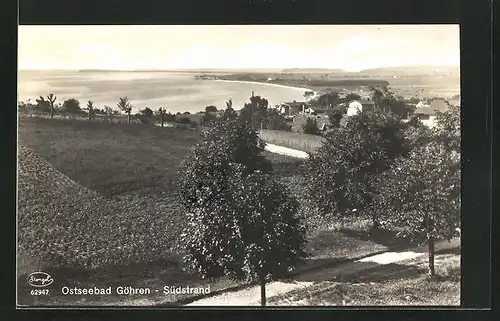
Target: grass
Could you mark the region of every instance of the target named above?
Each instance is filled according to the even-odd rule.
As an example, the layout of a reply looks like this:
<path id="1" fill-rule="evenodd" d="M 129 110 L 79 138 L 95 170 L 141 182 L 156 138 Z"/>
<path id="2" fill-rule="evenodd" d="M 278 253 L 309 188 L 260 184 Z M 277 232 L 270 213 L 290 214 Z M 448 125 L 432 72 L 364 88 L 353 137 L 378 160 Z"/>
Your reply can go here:
<path id="1" fill-rule="evenodd" d="M 76 230 L 83 233 L 104 231 L 110 240 L 116 234 L 117 227 L 123 225 L 134 233 L 136 225 L 146 229 L 153 221 L 156 230 L 163 231 L 162 240 L 165 247 L 165 254 L 157 263 L 119 264 L 107 268 L 87 269 L 62 269 L 49 266 L 43 268 L 56 279 L 72 285 L 89 286 L 104 284 L 139 286 L 146 284 L 153 288 L 159 288 L 165 285 L 204 285 L 207 281 L 183 271 L 181 260 L 171 248 L 183 223 L 182 216 L 173 193 L 176 173 L 181 159 L 199 139 L 197 132 L 172 128 L 159 128 L 147 125 L 90 123 L 73 120 L 30 118 L 22 117 L 19 123 L 19 142 L 34 153 L 20 154 L 20 164 L 24 174 L 19 177 L 20 188 L 19 217 L 44 218 L 51 222 L 56 219 L 59 226 L 67 231 L 74 231 L 72 220 L 82 225 Z M 370 226 L 368 222 L 356 220 L 330 225 L 305 202 L 300 172 L 301 159 L 264 152 L 274 165 L 274 175 L 285 183 L 302 204 L 301 213 L 305 215 L 310 229 L 308 251 L 310 256 L 298 270 L 334 263 L 343 259 L 380 251 L 387 248 L 384 243 L 361 237 L 363 231 Z M 92 298 L 76 301 L 74 297 L 55 295 L 48 302 L 41 298 L 35 299 L 25 291 L 20 291 L 20 302 L 27 304 L 92 304 Z M 153 304 L 176 301 L 179 297 L 149 296 L 146 303 L 144 297 L 132 297 L 127 299 L 112 297 L 98 299 L 99 304 L 115 304 L 126 302 L 130 304 Z M 26 274 L 40 267 L 41 262 L 32 262 L 33 258 L 24 253 L 20 253 L 19 264 L 19 284 L 25 284 Z M 210 281 L 212 291 L 242 284 L 223 278 Z M 95 225 L 102 217 L 105 221 L 102 228 Z M 21 236 L 33 235 L 28 228 Z M 102 243 L 106 250 L 114 244 L 108 244 Z M 64 238 L 65 232 L 56 236 Z"/>
<path id="2" fill-rule="evenodd" d="M 43 157 L 57 169 L 77 182 L 106 196 L 111 196 L 140 189 L 146 187 L 161 187 L 172 191 L 176 173 L 181 160 L 185 154 L 198 140 L 198 134 L 192 131 L 169 128 L 164 128 L 135 124 L 123 124 L 91 123 L 68 120 L 31 118 L 23 118 L 19 123 L 19 139 L 21 143 Z"/>
<path id="3" fill-rule="evenodd" d="M 352 273 L 348 271 L 343 274 L 337 272 L 338 280 L 322 281 L 306 288 L 300 289 L 278 296 L 269 299 L 269 305 L 291 305 L 326 306 L 354 305 L 359 306 L 394 305 L 460 305 L 460 255 L 453 254 L 436 255 L 436 278 L 429 278 L 426 274 L 426 257 L 406 261 L 399 264 L 388 264 L 365 270 L 361 273 Z"/>
<path id="4" fill-rule="evenodd" d="M 314 135 L 302 134 L 294 132 L 279 131 L 271 130 L 259 130 L 260 138 L 268 143 L 286 147 L 303 151 L 312 153 L 321 146 L 322 137 Z"/>

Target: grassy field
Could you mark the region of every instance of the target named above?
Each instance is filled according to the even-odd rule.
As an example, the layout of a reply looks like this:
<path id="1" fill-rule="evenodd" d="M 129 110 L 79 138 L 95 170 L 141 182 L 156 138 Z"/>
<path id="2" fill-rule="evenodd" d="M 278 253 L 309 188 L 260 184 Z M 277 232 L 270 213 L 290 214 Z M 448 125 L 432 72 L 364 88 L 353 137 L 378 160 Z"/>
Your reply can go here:
<path id="1" fill-rule="evenodd" d="M 66 304 L 149 305 L 175 301 L 184 298 L 160 294 L 146 297 L 128 297 L 78 298 L 56 294 L 48 298 L 30 296 L 25 280 L 27 274 L 41 267 L 56 279 L 55 285 L 89 286 L 111 284 L 159 288 L 165 285 L 203 285 L 209 282 L 212 291 L 242 284 L 225 278 L 208 281 L 182 270 L 182 261 L 173 246 L 183 223 L 183 214 L 175 197 L 175 178 L 181 158 L 199 141 L 198 133 L 188 130 L 155 127 L 146 125 L 94 123 L 59 119 L 21 118 L 19 122 L 19 142 L 23 146 L 20 150 L 19 202 L 20 238 L 37 239 L 35 233 L 26 222 L 44 222 L 58 226 L 49 230 L 60 239 L 61 244 L 84 244 L 90 235 L 101 242 L 104 250 L 117 247 L 114 237 L 127 241 L 140 240 L 130 244 L 142 244 L 140 248 L 158 251 L 158 262 L 111 265 L 93 269 L 67 268 L 44 265 L 23 252 L 19 252 L 19 299 L 21 304 Z M 310 230 L 307 251 L 311 256 L 297 269 L 304 270 L 324 264 L 388 249 L 393 245 L 394 235 L 379 237 L 375 235 L 367 237 L 365 232 L 369 227 L 369 222 L 356 220 L 329 224 L 305 202 L 300 173 L 301 161 L 294 158 L 264 152 L 273 163 L 275 175 L 284 181 L 302 205 L 300 210 L 306 217 Z M 126 257 L 136 255 L 130 250 L 122 255 Z M 45 233 L 41 224 L 38 232 Z"/>
<path id="2" fill-rule="evenodd" d="M 286 147 L 312 153 L 318 148 L 320 147 L 322 138 L 321 136 L 312 135 L 304 134 L 293 132 L 280 131 L 268 130 L 261 130 L 259 131 L 261 139 L 268 143 Z"/>

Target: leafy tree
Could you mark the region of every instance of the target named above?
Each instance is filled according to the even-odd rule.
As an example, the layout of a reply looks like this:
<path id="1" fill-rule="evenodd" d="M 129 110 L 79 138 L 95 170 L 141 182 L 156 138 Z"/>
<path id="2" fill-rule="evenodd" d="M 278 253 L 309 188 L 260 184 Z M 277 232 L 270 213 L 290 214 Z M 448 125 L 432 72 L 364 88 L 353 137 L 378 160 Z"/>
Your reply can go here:
<path id="1" fill-rule="evenodd" d="M 259 96 L 252 96 L 250 99 L 250 103 L 246 103 L 241 111 L 239 118 L 241 120 L 251 124 L 252 127 L 257 128 L 261 126 L 267 116 L 268 104 L 268 100 Z"/>
<path id="2" fill-rule="evenodd" d="M 396 97 L 392 91 L 390 90 L 388 86 L 385 85 L 381 87 L 371 87 L 372 95 L 372 99 L 375 103 L 375 107 L 384 113 L 392 113 L 397 116 L 401 118 L 406 118 L 413 112 L 415 108 L 407 104 L 402 97 Z"/>
<path id="3" fill-rule="evenodd" d="M 207 132 L 191 154 L 186 155 L 179 171 L 179 188 L 182 203 L 186 211 L 186 223 L 181 239 L 186 254 L 185 261 L 189 267 L 208 279 L 226 275 L 236 279 L 259 280 L 261 285 L 261 304 L 265 305 L 265 287 L 267 278 L 275 276 L 282 277 L 295 266 L 299 259 L 305 256 L 304 247 L 306 241 L 305 228 L 297 214 L 298 202 L 290 196 L 288 189 L 278 182 L 268 173 L 271 169 L 270 163 L 261 155 L 265 143 L 259 141 L 256 131 L 249 124 L 237 120 L 219 123 Z"/>
<path id="4" fill-rule="evenodd" d="M 322 107 L 333 107 L 339 104 L 341 101 L 339 94 L 340 93 L 334 92 L 329 92 L 324 94 L 323 94 L 318 97 L 318 101 Z"/>
<path id="5" fill-rule="evenodd" d="M 217 117 L 212 113 L 205 113 L 202 117 L 201 121 L 202 125 L 207 126 L 211 126 L 217 121 Z"/>
<path id="6" fill-rule="evenodd" d="M 89 122 L 91 122 L 92 118 L 92 117 L 94 114 L 94 106 L 93 101 L 89 100 L 87 104 L 87 108 L 88 112 Z"/>
<path id="7" fill-rule="evenodd" d="M 127 122 L 130 123 L 131 117 L 132 106 L 127 97 L 123 97 L 125 98 L 120 98 L 118 103 L 117 105 L 119 109 L 120 110 L 125 113 L 127 114 L 128 118 L 127 117 Z"/>
<path id="8" fill-rule="evenodd" d="M 314 91 L 305 91 L 304 96 L 304 97 L 306 101 L 310 99 L 314 96 Z"/>
<path id="9" fill-rule="evenodd" d="M 182 114 L 186 115 L 190 115 L 190 112 L 188 111 L 186 111 Z"/>
<path id="10" fill-rule="evenodd" d="M 347 110 L 346 106 L 340 105 L 339 105 L 332 108 L 328 109 L 327 113 L 328 117 L 331 127 L 336 128 L 340 127 L 340 123 L 345 114 L 346 114 Z"/>
<path id="11" fill-rule="evenodd" d="M 317 135 L 321 135 L 321 131 L 319 130 L 318 125 L 316 119 L 310 118 L 309 117 L 306 119 L 306 123 L 302 125 L 303 130 L 305 134 Z"/>
<path id="12" fill-rule="evenodd" d="M 77 99 L 71 98 L 69 99 L 64 101 L 62 107 L 64 111 L 68 113 L 73 114 L 81 113 L 82 111 L 80 104 L 80 103 Z"/>
<path id="13" fill-rule="evenodd" d="M 160 108 L 156 111 L 156 115 L 160 117 L 161 127 L 165 126 L 164 125 L 165 117 L 166 113 L 166 109 L 161 107 L 162 108 Z"/>
<path id="14" fill-rule="evenodd" d="M 117 110 L 112 109 L 112 108 L 106 105 L 104 107 L 104 111 L 108 119 L 112 122 L 113 117 L 119 113 L 119 111 Z"/>
<path id="15" fill-rule="evenodd" d="M 211 106 L 206 106 L 205 108 L 205 112 L 208 113 L 216 113 L 218 110 L 216 106 L 210 105 Z"/>
<path id="16" fill-rule="evenodd" d="M 319 210 L 326 215 L 332 214 L 340 216 L 363 215 L 371 217 L 374 227 L 377 228 L 379 224 L 380 208 L 376 201 L 378 196 L 377 184 L 377 176 L 386 171 L 396 158 L 408 154 L 409 146 L 405 137 L 406 125 L 396 118 L 374 110 L 374 112 L 362 112 L 358 115 L 352 116 L 346 126 L 327 133 L 320 148 L 305 161 L 304 166 L 305 173 L 304 177 L 308 198 L 317 205 Z"/>
<path id="17" fill-rule="evenodd" d="M 429 272 L 430 277 L 435 275 L 434 262 L 434 241 L 438 239 L 450 239 L 458 234 L 456 228 L 460 226 L 460 161 L 458 152 L 453 154 L 448 152 L 442 142 L 436 139 L 428 144 L 415 149 L 406 157 L 399 158 L 393 165 L 391 170 L 384 174 L 380 180 L 380 202 L 388 214 L 387 223 L 402 228 L 401 235 L 411 237 L 416 240 L 428 242 Z"/>
<path id="18" fill-rule="evenodd" d="M 144 109 L 140 110 L 140 112 L 137 116 L 141 122 L 141 123 L 146 124 L 151 124 L 153 120 L 154 114 L 153 110 L 148 107 L 147 107 Z"/>
<path id="19" fill-rule="evenodd" d="M 269 109 L 267 112 L 267 116 L 264 122 L 264 126 L 266 129 L 275 130 L 280 130 L 287 131 L 290 129 L 283 115 L 280 114 L 277 110 L 273 109 Z"/>

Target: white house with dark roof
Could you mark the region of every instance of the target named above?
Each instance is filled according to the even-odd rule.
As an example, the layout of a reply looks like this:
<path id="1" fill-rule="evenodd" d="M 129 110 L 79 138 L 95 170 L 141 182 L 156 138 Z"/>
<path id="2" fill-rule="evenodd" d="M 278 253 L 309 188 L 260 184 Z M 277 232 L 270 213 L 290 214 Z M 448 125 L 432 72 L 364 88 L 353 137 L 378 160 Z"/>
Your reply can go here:
<path id="1" fill-rule="evenodd" d="M 364 110 L 365 111 L 373 110 L 373 109 L 375 105 L 374 101 L 368 100 L 355 100 L 350 102 L 349 102 L 347 106 L 347 110 L 346 115 L 348 116 L 352 116 L 357 114 Z"/>

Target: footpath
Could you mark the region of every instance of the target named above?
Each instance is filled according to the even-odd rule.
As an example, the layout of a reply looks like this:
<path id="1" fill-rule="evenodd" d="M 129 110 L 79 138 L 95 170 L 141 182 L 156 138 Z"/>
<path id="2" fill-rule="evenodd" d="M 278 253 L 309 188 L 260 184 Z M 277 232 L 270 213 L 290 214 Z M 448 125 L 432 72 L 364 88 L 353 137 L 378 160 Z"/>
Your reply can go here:
<path id="1" fill-rule="evenodd" d="M 401 262 L 427 255 L 426 246 L 421 246 L 406 251 L 396 252 L 387 252 L 370 256 L 360 259 L 347 262 L 342 262 L 336 265 L 304 272 L 294 277 L 293 280 L 269 282 L 266 286 L 266 296 L 268 299 L 278 295 L 282 295 L 294 290 L 307 287 L 312 285 L 316 282 L 332 280 L 337 276 L 345 272 L 351 273 L 359 273 L 366 269 L 371 269 L 376 266 L 400 263 Z M 260 285 L 252 285 L 245 288 L 234 291 L 230 291 L 218 294 L 214 296 L 204 298 L 185 304 L 188 306 L 256 306 L 260 305 Z M 437 242 L 435 246 L 436 253 L 441 253 L 446 251 L 455 250 L 460 248 L 460 239 L 454 239 L 449 242 L 445 241 Z"/>

